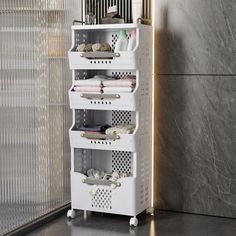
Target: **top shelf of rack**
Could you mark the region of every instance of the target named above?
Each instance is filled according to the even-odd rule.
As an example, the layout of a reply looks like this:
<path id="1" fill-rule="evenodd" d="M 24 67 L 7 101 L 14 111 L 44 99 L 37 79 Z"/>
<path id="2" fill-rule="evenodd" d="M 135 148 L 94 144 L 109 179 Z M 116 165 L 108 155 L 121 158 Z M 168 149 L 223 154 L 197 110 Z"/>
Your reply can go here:
<path id="1" fill-rule="evenodd" d="M 148 25 L 139 24 L 135 23 L 130 23 L 128 24 L 106 24 L 90 25 L 74 25 L 72 26 L 72 30 L 101 30 L 118 29 L 128 29 L 144 27 L 152 27 Z"/>
<path id="2" fill-rule="evenodd" d="M 75 70 L 93 70 L 112 69 L 121 70 L 119 69 L 128 70 L 140 70 L 145 71 L 150 64 L 152 60 L 152 26 L 140 24 L 102 24 L 100 25 L 88 25 L 72 26 L 72 46 L 69 51 L 69 55 L 70 69 Z M 130 37 L 132 29 L 136 31 L 136 42 L 134 48 L 131 50 L 121 51 L 117 53 L 114 53 L 115 46 L 118 39 L 119 31 L 123 29 L 126 30 L 127 38 Z M 77 51 L 78 44 L 92 44 L 97 42 L 106 42 L 111 46 L 112 50 L 111 52 L 81 52 Z"/>

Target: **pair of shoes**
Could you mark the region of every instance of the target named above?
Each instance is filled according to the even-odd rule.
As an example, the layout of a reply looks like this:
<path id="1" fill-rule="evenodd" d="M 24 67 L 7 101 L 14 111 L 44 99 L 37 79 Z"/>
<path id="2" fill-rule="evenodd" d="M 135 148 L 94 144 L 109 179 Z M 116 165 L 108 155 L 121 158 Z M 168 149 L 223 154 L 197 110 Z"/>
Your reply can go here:
<path id="1" fill-rule="evenodd" d="M 76 49 L 76 51 L 81 52 L 95 52 L 99 51 L 104 52 L 110 52 L 111 50 L 111 46 L 107 43 L 100 43 L 90 44 L 86 44 L 82 43 L 84 44 L 79 44 Z"/>
<path id="2" fill-rule="evenodd" d="M 118 171 L 108 172 L 96 170 L 91 168 L 91 169 L 88 170 L 87 173 L 88 178 L 93 179 L 105 180 L 115 182 L 119 179 L 121 178 L 128 177 L 128 174 L 124 173 L 119 173 Z"/>

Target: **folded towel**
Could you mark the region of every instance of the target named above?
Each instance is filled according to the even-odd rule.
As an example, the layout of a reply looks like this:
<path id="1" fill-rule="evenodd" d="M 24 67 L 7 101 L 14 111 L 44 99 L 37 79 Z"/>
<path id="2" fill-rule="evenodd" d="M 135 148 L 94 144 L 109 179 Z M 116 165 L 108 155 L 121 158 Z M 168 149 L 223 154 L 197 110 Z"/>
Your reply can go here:
<path id="1" fill-rule="evenodd" d="M 73 89 L 74 91 L 79 92 L 92 92 L 101 93 L 102 92 L 102 88 L 100 87 L 91 87 L 93 86 L 89 87 L 81 87 L 75 86 Z"/>
<path id="2" fill-rule="evenodd" d="M 76 80 L 74 83 L 74 85 L 81 87 L 97 87 L 102 86 L 102 82 L 106 79 L 102 78 L 89 78 L 91 79 L 81 80 Z"/>
<path id="3" fill-rule="evenodd" d="M 119 79 L 117 80 L 109 80 L 103 81 L 103 86 L 106 87 L 131 87 L 135 85 L 136 81 L 135 79 Z"/>
<path id="4" fill-rule="evenodd" d="M 133 91 L 133 87 L 104 87 L 103 90 L 104 93 L 118 93 L 127 92 L 131 92 Z"/>
<path id="5" fill-rule="evenodd" d="M 136 125 L 129 124 L 131 125 L 123 124 L 121 125 L 119 125 L 106 129 L 105 133 L 108 135 L 119 134 L 130 134 L 134 132 L 135 126 Z"/>
<path id="6" fill-rule="evenodd" d="M 77 80 L 74 82 L 74 86 L 75 85 L 82 87 L 86 87 L 91 86 L 93 87 L 102 86 L 102 82 L 106 80 L 115 80 L 113 76 L 101 75 L 96 75 L 91 78 L 90 78 L 83 80 Z"/>
<path id="7" fill-rule="evenodd" d="M 113 80 L 116 78 L 114 76 L 102 75 L 96 75 L 91 78 L 100 78 L 106 80 Z"/>
<path id="8" fill-rule="evenodd" d="M 127 75 L 121 78 L 123 81 L 123 79 L 127 80 L 132 79 L 136 79 L 136 76 L 134 75 Z"/>

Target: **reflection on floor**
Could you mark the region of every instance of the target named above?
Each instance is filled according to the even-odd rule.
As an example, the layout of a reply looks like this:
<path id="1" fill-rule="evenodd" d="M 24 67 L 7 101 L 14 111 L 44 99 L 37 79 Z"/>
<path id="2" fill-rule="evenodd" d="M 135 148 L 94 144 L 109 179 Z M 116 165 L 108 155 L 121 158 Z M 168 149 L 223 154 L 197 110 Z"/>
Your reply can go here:
<path id="1" fill-rule="evenodd" d="M 178 213 L 159 211 L 153 216 L 142 214 L 138 216 L 139 222 L 139 226 L 134 229 L 130 229 L 129 224 L 129 217 L 96 213 L 88 213 L 86 218 L 80 211 L 77 218 L 71 221 L 67 220 L 66 216 L 61 217 L 30 233 L 26 236 L 79 236 L 77 235 L 86 236 L 121 236 L 125 235 L 156 236 L 232 236 L 236 235 L 236 219 L 230 219 L 196 215 Z"/>
<path id="2" fill-rule="evenodd" d="M 66 202 L 51 201 L 38 203 L 33 202 L 35 203 L 24 201 L 26 202 L 16 204 L 10 203 L 1 202 L 2 199 L 0 197 L 0 236 L 4 235 L 12 231 L 17 229 L 22 226 L 48 213 L 58 209 L 58 205 L 66 205 Z"/>
<path id="3" fill-rule="evenodd" d="M 28 202 L 23 204 L 13 204 L 1 203 L 1 199 L 0 202 L 0 235 L 4 235 L 10 231 L 11 231 L 33 220 L 38 218 L 40 216 L 45 214 L 45 212 L 55 209 L 55 208 L 56 207 L 52 208 L 51 205 L 41 204 L 29 204 Z"/>

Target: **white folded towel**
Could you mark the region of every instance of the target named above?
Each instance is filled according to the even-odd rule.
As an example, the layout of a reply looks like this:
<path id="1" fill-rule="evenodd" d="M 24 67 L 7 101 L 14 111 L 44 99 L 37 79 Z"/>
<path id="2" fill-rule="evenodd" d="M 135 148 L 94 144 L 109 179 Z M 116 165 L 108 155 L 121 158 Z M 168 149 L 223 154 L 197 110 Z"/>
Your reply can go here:
<path id="1" fill-rule="evenodd" d="M 92 92 L 101 93 L 102 91 L 101 87 L 91 87 L 93 86 L 87 87 L 79 87 L 75 86 L 73 89 L 75 90 L 73 91 L 80 92 Z"/>
<path id="2" fill-rule="evenodd" d="M 118 125 L 113 127 L 108 128 L 105 132 L 107 135 L 120 134 L 131 134 L 133 133 L 135 129 L 135 125 L 131 124 L 120 124 L 122 125 Z"/>
<path id="3" fill-rule="evenodd" d="M 133 87 L 103 87 L 103 92 L 106 93 L 121 93 L 125 92 L 123 93 L 128 92 L 126 93 L 131 92 L 133 91 Z"/>
<path id="4" fill-rule="evenodd" d="M 101 75 L 96 75 L 91 78 L 83 80 L 76 80 L 74 83 L 74 85 L 82 87 L 85 87 L 90 86 L 95 87 L 102 86 L 103 81 L 115 80 L 113 79 L 115 78 L 111 76 Z"/>
<path id="5" fill-rule="evenodd" d="M 97 78 L 95 79 L 100 78 L 106 80 L 113 80 L 116 78 L 112 76 L 102 75 L 96 75 L 91 78 Z"/>
<path id="6" fill-rule="evenodd" d="M 103 81 L 103 86 L 106 87 L 130 87 L 135 86 L 136 80 L 132 79 L 120 79 L 118 80 L 109 80 Z"/>
<path id="7" fill-rule="evenodd" d="M 90 86 L 93 87 L 97 87 L 102 86 L 102 82 L 106 79 L 102 78 L 89 78 L 91 79 L 82 80 L 78 80 L 74 81 L 74 85 L 81 87 L 86 87 Z"/>

